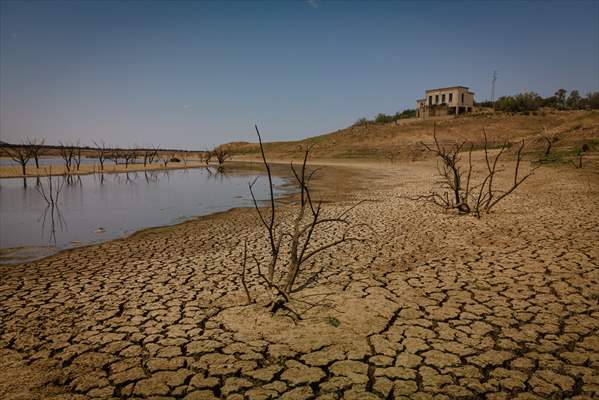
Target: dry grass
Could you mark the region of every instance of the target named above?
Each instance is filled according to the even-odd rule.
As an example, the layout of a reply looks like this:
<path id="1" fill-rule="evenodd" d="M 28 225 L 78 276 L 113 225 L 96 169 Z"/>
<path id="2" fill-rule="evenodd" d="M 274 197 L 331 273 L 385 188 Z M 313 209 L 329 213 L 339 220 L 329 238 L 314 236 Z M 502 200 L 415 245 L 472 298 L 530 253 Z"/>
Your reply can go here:
<path id="1" fill-rule="evenodd" d="M 390 151 L 399 151 L 399 161 L 419 159 L 427 156 L 419 142 L 432 143 L 432 120 L 410 119 L 388 124 L 349 127 L 334 132 L 297 141 L 266 143 L 266 151 L 274 159 L 299 159 L 302 146 L 314 144 L 313 158 L 321 159 L 384 160 Z M 594 111 L 541 112 L 537 115 L 512 115 L 500 113 L 487 113 L 455 118 L 436 119 L 439 135 L 443 140 L 469 141 L 482 145 L 482 131 L 485 127 L 491 142 L 518 141 L 524 139 L 529 142 L 529 149 L 541 149 L 545 143 L 541 135 L 545 126 L 558 134 L 559 140 L 555 144 L 556 149 L 575 146 L 588 141 L 596 141 L 599 137 L 599 111 Z M 256 159 L 260 156 L 257 143 L 235 142 L 227 145 L 236 155 L 235 159 Z"/>

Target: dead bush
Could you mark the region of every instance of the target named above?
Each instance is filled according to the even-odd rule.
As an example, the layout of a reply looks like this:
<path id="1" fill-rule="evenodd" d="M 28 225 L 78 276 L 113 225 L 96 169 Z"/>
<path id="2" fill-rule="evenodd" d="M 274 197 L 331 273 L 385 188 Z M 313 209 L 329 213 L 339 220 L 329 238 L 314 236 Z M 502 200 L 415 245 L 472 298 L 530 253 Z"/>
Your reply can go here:
<path id="1" fill-rule="evenodd" d="M 367 238 L 353 234 L 357 227 L 369 227 L 365 224 L 352 223 L 349 213 L 362 202 L 358 202 L 336 215 L 325 215 L 322 200 L 314 201 L 310 183 L 317 169 L 308 170 L 307 164 L 311 147 L 305 147 L 303 161 L 299 168 L 292 163 L 291 167 L 299 192 L 299 202 L 291 207 L 291 216 L 285 214 L 276 206 L 271 169 L 266 157 L 260 131 L 255 127 L 260 146 L 262 160 L 267 173 L 269 193 L 268 208 L 260 208 L 254 192 L 255 179 L 249 186 L 254 206 L 268 242 L 268 255 L 265 265 L 254 255 L 250 255 L 255 267 L 253 272 L 247 267 L 248 261 L 247 243 L 245 244 L 242 264 L 241 281 L 248 303 L 253 301 L 245 278 L 254 272 L 266 288 L 270 300 L 267 305 L 273 314 L 280 310 L 287 310 L 299 318 L 299 315 L 287 306 L 293 293 L 299 292 L 307 286 L 307 282 L 315 282 L 322 270 L 308 272 L 306 268 L 307 262 L 317 255 L 344 243 L 355 241 L 364 242 Z M 330 239 L 324 239 L 319 235 L 329 229 Z M 300 275 L 304 275 L 301 284 L 297 282 Z M 316 245 L 315 236 L 320 236 L 320 241 Z"/>
<path id="2" fill-rule="evenodd" d="M 472 161 L 473 143 L 465 141 L 448 145 L 441 145 L 437 138 L 435 125 L 433 130 L 434 146 L 422 143 L 426 150 L 434 154 L 438 158 L 437 166 L 438 180 L 434 183 L 438 190 L 433 190 L 430 194 L 417 196 L 416 200 L 428 202 L 446 209 L 454 209 L 463 214 L 472 214 L 480 218 L 483 213 L 488 213 L 500 202 L 515 191 L 520 185 L 534 173 L 535 167 L 524 175 L 520 174 L 524 145 L 524 141 L 520 142 L 517 149 L 511 186 L 503 189 L 496 188 L 496 179 L 498 174 L 503 171 L 498 168 L 500 159 L 512 145 L 506 141 L 498 147 L 495 156 L 491 155 L 488 139 L 485 131 L 483 130 L 485 164 L 486 168 L 479 183 L 472 183 L 473 170 Z M 465 167 L 462 161 L 463 151 L 467 151 L 468 159 Z"/>

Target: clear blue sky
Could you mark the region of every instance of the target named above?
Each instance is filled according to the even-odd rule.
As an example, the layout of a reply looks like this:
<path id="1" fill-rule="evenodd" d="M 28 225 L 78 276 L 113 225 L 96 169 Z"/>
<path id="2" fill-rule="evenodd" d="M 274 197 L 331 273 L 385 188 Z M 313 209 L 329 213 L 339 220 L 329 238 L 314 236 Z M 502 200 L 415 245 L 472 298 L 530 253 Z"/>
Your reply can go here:
<path id="1" fill-rule="evenodd" d="M 360 117 L 412 108 L 427 88 L 460 84 L 471 87 L 479 101 L 490 98 L 491 71 L 498 70 L 497 96 L 531 90 L 548 97 L 559 87 L 587 92 L 599 90 L 599 2 L 369 2 L 286 1 L 282 2 L 98 2 L 3 1 L 0 6 L 0 139 L 13 142 L 26 137 L 45 137 L 49 143 L 80 139 L 84 145 L 100 138 L 113 145 L 155 145 L 196 149 L 233 140 L 255 140 L 251 126 L 258 122 L 268 140 L 289 140 L 328 132 L 347 126 Z"/>

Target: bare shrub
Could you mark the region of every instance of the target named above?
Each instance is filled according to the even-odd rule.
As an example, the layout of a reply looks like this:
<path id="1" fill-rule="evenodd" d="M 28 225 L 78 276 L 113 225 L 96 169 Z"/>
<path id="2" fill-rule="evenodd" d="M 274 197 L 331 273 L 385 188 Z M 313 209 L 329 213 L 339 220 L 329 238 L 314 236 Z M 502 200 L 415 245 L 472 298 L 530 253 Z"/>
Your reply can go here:
<path id="1" fill-rule="evenodd" d="M 288 305 L 292 294 L 304 289 L 309 282 L 314 282 L 322 270 L 315 271 L 304 276 L 303 283 L 298 285 L 298 278 L 302 273 L 306 274 L 305 266 L 307 262 L 317 255 L 343 243 L 354 241 L 365 242 L 366 238 L 353 235 L 353 231 L 358 227 L 369 226 L 365 224 L 355 224 L 350 221 L 349 212 L 363 202 L 358 202 L 337 215 L 325 216 L 322 200 L 314 201 L 310 187 L 310 182 L 317 170 L 308 171 L 307 163 L 311 147 L 305 148 L 302 166 L 298 169 L 292 162 L 291 166 L 299 191 L 299 202 L 292 210 L 292 219 L 284 218 L 276 205 L 271 170 L 265 155 L 261 136 L 256 126 L 263 163 L 267 171 L 269 194 L 269 206 L 265 209 L 260 208 L 253 189 L 256 180 L 250 183 L 249 187 L 254 206 L 267 237 L 269 252 L 264 270 L 260 261 L 253 254 L 252 258 L 256 266 L 256 273 L 269 290 L 271 299 L 267 306 L 273 314 L 284 308 L 299 317 Z M 244 247 L 244 258 L 242 264 L 242 282 L 248 302 L 252 301 L 245 280 L 247 273 L 247 247 Z M 328 229 L 332 232 L 343 231 L 339 234 L 332 234 L 332 238 L 318 245 L 313 242 L 314 237 Z"/>
<path id="2" fill-rule="evenodd" d="M 559 140 L 557 133 L 550 133 L 547 129 L 546 127 L 543 127 L 544 132 L 542 136 L 545 142 L 545 144 L 544 157 L 548 157 L 552 148 L 553 144 Z"/>
<path id="3" fill-rule="evenodd" d="M 502 156 L 511 145 L 508 141 L 499 146 L 495 156 L 491 156 L 489 142 L 485 131 L 483 129 L 485 164 L 486 169 L 483 173 L 483 179 L 477 184 L 472 184 L 472 160 L 473 144 L 466 141 L 446 146 L 440 144 L 436 135 L 436 126 L 434 126 L 433 136 L 434 140 L 434 147 L 423 143 L 421 144 L 438 158 L 437 169 L 439 180 L 434 183 L 439 187 L 440 191 L 433 191 L 427 195 L 419 195 L 416 199 L 432 203 L 446 209 L 455 209 L 464 214 L 473 214 L 480 218 L 482 213 L 488 213 L 500 202 L 515 191 L 524 181 L 534 173 L 535 167 L 524 175 L 520 175 L 520 168 L 524 146 L 524 140 L 518 145 L 511 186 L 504 189 L 497 189 L 495 185 L 497 175 L 500 171 L 497 167 Z M 462 165 L 462 151 L 467 148 L 468 157 L 467 168 Z"/>

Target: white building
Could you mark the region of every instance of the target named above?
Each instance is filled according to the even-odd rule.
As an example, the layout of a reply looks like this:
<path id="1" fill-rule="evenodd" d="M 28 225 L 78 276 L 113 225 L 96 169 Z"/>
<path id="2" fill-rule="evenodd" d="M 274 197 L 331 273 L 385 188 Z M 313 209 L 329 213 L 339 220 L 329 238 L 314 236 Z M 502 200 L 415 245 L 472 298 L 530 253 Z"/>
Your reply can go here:
<path id="1" fill-rule="evenodd" d="M 464 86 L 454 86 L 450 87 L 426 90 L 425 94 L 425 98 L 418 100 L 416 106 L 417 117 L 422 118 L 467 113 L 472 111 L 474 106 L 474 93 L 469 91 L 469 88 Z"/>

